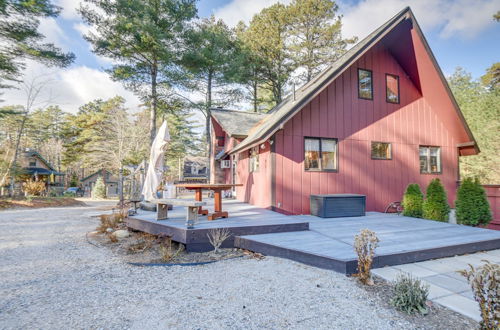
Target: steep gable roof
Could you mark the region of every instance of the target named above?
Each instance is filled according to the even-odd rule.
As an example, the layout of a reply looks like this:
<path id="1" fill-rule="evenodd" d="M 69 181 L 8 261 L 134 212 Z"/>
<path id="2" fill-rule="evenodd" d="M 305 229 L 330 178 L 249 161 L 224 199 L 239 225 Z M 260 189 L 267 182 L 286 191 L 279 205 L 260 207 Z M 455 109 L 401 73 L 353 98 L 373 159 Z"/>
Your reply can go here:
<path id="1" fill-rule="evenodd" d="M 110 171 L 101 169 L 89 175 L 88 176 L 81 179 L 80 178 L 80 182 L 86 181 L 87 180 L 91 178 L 96 175 L 102 175 L 102 174 L 104 170 L 104 174 L 107 174 L 112 175 L 112 173 Z"/>
<path id="2" fill-rule="evenodd" d="M 41 154 L 34 150 L 30 149 L 26 149 L 24 152 L 25 157 L 35 157 L 42 161 L 51 171 L 57 172 L 57 171 Z"/>
<path id="3" fill-rule="evenodd" d="M 213 118 L 219 123 L 224 131 L 231 136 L 238 137 L 247 137 L 251 128 L 257 124 L 268 115 L 259 113 L 252 112 L 240 111 L 221 109 L 211 109 L 211 113 Z"/>
<path id="4" fill-rule="evenodd" d="M 418 25 L 410 7 L 406 7 L 392 18 L 354 46 L 329 67 L 322 72 L 295 92 L 295 95 L 290 95 L 268 113 L 270 115 L 260 122 L 260 124 L 252 128 L 248 137 L 235 147 L 229 153 L 239 152 L 254 146 L 267 140 L 300 110 L 346 70 L 372 47 L 404 21 L 409 21 L 414 26 L 421 38 L 429 56 L 435 67 L 471 142 L 473 142 L 476 152 L 479 152 L 476 142 L 456 102 L 444 76 Z M 415 82 L 419 87 L 419 81 Z M 414 77 L 414 81 L 419 79 Z"/>

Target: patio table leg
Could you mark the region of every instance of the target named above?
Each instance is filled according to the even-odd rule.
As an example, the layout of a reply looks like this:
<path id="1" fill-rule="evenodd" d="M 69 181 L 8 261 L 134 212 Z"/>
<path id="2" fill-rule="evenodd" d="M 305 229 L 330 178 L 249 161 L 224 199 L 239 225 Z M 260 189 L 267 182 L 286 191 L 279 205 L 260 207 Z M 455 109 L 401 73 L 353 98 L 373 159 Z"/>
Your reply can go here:
<path id="1" fill-rule="evenodd" d="M 202 192 L 201 188 L 197 188 L 196 190 L 195 188 L 195 200 L 198 201 L 202 201 Z M 209 214 L 208 213 L 208 210 L 205 210 L 200 206 L 198 210 L 198 214 L 205 215 Z"/>
<path id="2" fill-rule="evenodd" d="M 222 193 L 221 195 L 222 190 L 220 189 L 213 189 L 214 193 L 214 213 L 213 213 L 208 216 L 208 220 L 214 220 L 218 218 L 227 218 L 228 216 L 228 212 L 222 211 Z"/>

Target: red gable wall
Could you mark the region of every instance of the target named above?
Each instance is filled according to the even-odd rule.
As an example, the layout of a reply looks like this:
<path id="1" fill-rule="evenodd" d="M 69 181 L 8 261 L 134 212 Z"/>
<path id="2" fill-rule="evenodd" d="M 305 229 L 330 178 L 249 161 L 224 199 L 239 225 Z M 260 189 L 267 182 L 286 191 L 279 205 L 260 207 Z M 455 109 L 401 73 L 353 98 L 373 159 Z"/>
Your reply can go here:
<path id="1" fill-rule="evenodd" d="M 423 190 L 431 179 L 437 177 L 443 182 L 448 193 L 450 203 L 454 201 L 458 169 L 457 143 L 465 141 L 464 130 L 456 120 L 457 116 L 443 88 L 423 85 L 424 97 L 390 53 L 380 44 L 369 51 L 284 125 L 284 129 L 275 133 L 275 208 L 287 213 L 309 214 L 309 196 L 313 194 L 336 193 L 358 193 L 367 195 L 367 210 L 382 211 L 391 201 L 400 201 L 407 184 L 417 182 Z M 339 138 L 339 172 L 308 172 L 304 170 L 304 136 Z M 441 146 L 442 175 L 420 174 L 419 163 L 419 145 Z M 357 67 L 373 70 L 374 100 L 357 99 Z M 385 96 L 385 73 L 398 74 L 400 81 L 400 104 L 387 103 Z M 372 160 L 370 151 L 371 141 L 392 142 L 392 160 Z M 436 79 L 431 73 L 427 76 L 428 67 L 425 61 L 418 61 L 422 84 L 429 84 L 429 79 Z M 421 53 L 417 43 L 418 56 L 428 56 Z M 440 107 L 439 116 L 436 110 Z"/>

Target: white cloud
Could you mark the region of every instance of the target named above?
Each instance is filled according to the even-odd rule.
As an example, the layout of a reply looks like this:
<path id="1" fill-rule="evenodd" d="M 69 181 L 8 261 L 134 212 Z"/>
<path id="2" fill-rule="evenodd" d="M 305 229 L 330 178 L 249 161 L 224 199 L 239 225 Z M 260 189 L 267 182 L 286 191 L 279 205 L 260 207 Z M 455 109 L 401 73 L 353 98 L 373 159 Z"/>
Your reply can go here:
<path id="1" fill-rule="evenodd" d="M 279 3 L 288 4 L 292 0 L 233 0 L 233 1 L 222 7 L 214 11 L 214 16 L 221 19 L 230 26 L 235 26 L 239 21 L 243 21 L 247 24 L 252 18 L 252 17 L 263 9 L 272 5 L 279 2 Z"/>
<path id="2" fill-rule="evenodd" d="M 79 0 L 56 0 L 55 2 L 57 6 L 63 7 L 62 8 L 62 12 L 61 10 L 60 16 L 65 19 L 72 20 L 76 20 L 80 18 L 78 14 L 76 9 L 79 8 L 81 1 Z"/>
<path id="3" fill-rule="evenodd" d="M 29 62 L 26 71 L 25 80 L 28 81 L 34 77 L 38 77 L 38 81 L 48 81 L 39 98 L 39 103 L 43 105 L 48 105 L 47 102 L 54 105 L 59 105 L 63 110 L 75 113 L 81 105 L 96 99 L 108 99 L 118 95 L 123 97 L 126 101 L 126 105 L 133 113 L 137 110 L 141 102 L 133 93 L 125 89 L 121 83 L 112 81 L 106 73 L 101 71 L 84 66 L 73 67 L 66 69 L 47 69 L 40 64 L 33 62 Z M 1 90 L 5 93 L 0 98 L 4 100 L 3 105 L 25 104 L 25 98 L 24 93 L 18 89 Z"/>
<path id="4" fill-rule="evenodd" d="M 473 37 L 494 23 L 492 16 L 498 9 L 498 1 L 492 0 L 458 0 L 456 1 L 444 0 L 367 0 L 361 1 L 353 5 L 344 0 L 338 4 L 344 16 L 343 21 L 343 32 L 345 37 L 356 36 L 363 38 L 405 7 L 410 6 L 423 30 L 436 29 L 441 37 L 446 38 L 457 36 L 468 38 Z"/>
<path id="5" fill-rule="evenodd" d="M 64 44 L 68 41 L 68 37 L 58 24 L 54 18 L 44 18 L 40 20 L 40 24 L 38 30 L 41 34 L 45 36 L 43 41 L 46 42 L 53 43 L 57 46 L 62 48 L 66 51 L 68 49 L 64 48 Z"/>

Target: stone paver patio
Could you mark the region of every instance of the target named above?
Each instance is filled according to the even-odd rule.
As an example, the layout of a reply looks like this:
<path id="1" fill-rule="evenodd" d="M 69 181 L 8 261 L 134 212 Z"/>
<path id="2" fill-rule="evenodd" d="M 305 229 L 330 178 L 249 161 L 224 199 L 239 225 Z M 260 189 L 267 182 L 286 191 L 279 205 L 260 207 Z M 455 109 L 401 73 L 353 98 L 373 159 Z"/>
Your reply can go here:
<path id="1" fill-rule="evenodd" d="M 468 268 L 469 263 L 475 267 L 484 263 L 483 260 L 487 260 L 493 263 L 500 264 L 500 250 L 493 250 L 491 251 L 481 252 L 472 254 L 439 259 L 387 267 L 372 270 L 373 274 L 381 277 L 389 281 L 393 281 L 399 273 L 404 272 L 409 273 L 418 278 L 429 285 L 429 299 L 432 301 L 471 318 L 477 321 L 481 320 L 478 304 L 474 299 L 469 285 L 465 278 L 456 272 Z"/>

